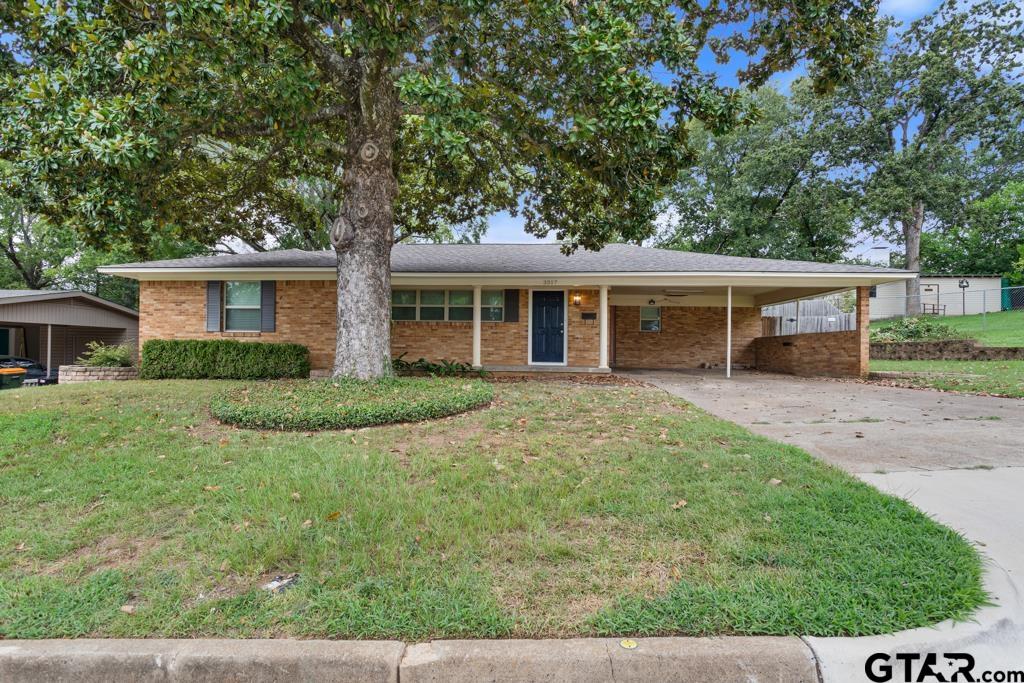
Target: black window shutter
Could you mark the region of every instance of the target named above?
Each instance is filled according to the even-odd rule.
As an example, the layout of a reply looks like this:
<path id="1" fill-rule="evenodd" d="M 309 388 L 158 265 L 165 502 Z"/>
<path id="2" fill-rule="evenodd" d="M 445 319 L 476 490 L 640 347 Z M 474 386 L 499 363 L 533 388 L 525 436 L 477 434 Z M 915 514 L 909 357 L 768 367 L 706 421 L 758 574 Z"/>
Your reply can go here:
<path id="1" fill-rule="evenodd" d="M 276 308 L 276 281 L 261 281 L 261 332 L 275 332 Z"/>
<path id="2" fill-rule="evenodd" d="M 504 322 L 519 322 L 519 289 L 504 289 Z"/>
<path id="3" fill-rule="evenodd" d="M 221 295 L 222 283 L 219 281 L 208 281 L 206 295 L 206 332 L 221 332 Z"/>

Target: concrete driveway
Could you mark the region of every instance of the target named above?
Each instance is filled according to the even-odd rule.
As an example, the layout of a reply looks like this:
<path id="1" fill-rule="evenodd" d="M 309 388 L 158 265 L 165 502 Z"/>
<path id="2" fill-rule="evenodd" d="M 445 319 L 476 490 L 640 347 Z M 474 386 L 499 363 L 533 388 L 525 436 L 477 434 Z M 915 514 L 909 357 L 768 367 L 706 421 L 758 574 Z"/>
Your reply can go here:
<path id="1" fill-rule="evenodd" d="M 966 652 L 976 657 L 975 680 L 985 671 L 1024 669 L 1024 490 L 1024 401 L 887 387 L 853 382 L 809 379 L 758 373 L 737 373 L 728 381 L 719 372 L 677 372 L 651 371 L 630 373 L 723 418 L 739 423 L 755 432 L 797 446 L 856 475 L 885 492 L 905 498 L 926 513 L 974 541 L 986 559 L 985 585 L 994 604 L 978 611 L 974 622 L 959 624 L 944 622 L 933 628 L 917 629 L 886 636 L 859 638 L 804 638 L 816 654 L 824 681 L 868 681 L 864 662 L 871 653 L 937 653 L 939 666 L 948 678 L 951 671 L 941 653 Z M 918 680 L 916 667 L 909 678 L 894 659 L 894 681 Z"/>
<path id="2" fill-rule="evenodd" d="M 852 382 L 739 372 L 727 381 L 720 370 L 695 372 L 639 371 L 628 374 L 656 385 L 695 404 L 709 412 L 771 438 L 794 444 L 852 473 L 865 473 L 988 467 L 1024 466 L 1024 400 L 963 395 Z"/>

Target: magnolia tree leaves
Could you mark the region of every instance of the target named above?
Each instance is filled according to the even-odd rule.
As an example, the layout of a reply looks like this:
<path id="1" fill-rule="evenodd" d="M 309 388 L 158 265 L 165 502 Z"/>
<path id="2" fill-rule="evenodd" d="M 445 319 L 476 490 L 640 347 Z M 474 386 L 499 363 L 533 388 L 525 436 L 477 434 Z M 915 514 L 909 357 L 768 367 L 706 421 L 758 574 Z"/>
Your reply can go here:
<path id="1" fill-rule="evenodd" d="M 711 5 L 654 1 L 369 2 L 352 5 L 324 0 L 255 0 L 233 3 L 205 0 L 11 0 L 0 11 L 0 30 L 10 39 L 0 44 L 0 156 L 8 161 L 2 186 L 32 210 L 101 244 L 113 234 L 147 244 L 156 231 L 212 243 L 228 234 L 256 240 L 287 226 L 301 235 L 319 231 L 345 197 L 307 190 L 340 185 L 347 131 L 354 121 L 386 116 L 364 86 L 369 74 L 395 82 L 401 103 L 398 141 L 392 157 L 398 185 L 395 236 L 424 236 L 476 221 L 497 210 L 522 211 L 528 230 L 595 248 L 612 239 L 640 239 L 649 235 L 661 190 L 694 159 L 688 137 L 695 121 L 721 133 L 753 117 L 749 102 L 702 71 L 696 61 L 704 49 L 750 55 L 739 77 L 754 85 L 805 58 L 815 61 L 816 84 L 823 90 L 860 72 L 869 56 L 875 6 L 872 0 L 732 0 Z"/>

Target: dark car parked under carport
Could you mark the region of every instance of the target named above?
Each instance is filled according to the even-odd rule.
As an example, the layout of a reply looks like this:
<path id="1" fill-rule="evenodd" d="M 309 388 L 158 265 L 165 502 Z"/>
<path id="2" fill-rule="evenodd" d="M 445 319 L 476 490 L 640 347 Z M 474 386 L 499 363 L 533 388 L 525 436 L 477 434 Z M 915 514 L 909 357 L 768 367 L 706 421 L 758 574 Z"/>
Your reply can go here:
<path id="1" fill-rule="evenodd" d="M 138 336 L 138 312 L 82 291 L 10 290 L 0 289 L 0 357 L 12 356 L 31 361 L 42 367 L 44 372 L 48 367 L 51 381 L 55 381 L 60 365 L 73 364 L 86 350 L 90 342 L 117 344 L 136 340 Z"/>
<path id="2" fill-rule="evenodd" d="M 51 374 L 47 372 L 47 367 L 33 359 L 15 356 L 0 356 L 0 369 L 5 368 L 20 368 L 25 370 L 24 381 L 29 382 L 34 381 L 39 384 L 56 384 L 58 381 L 58 370 L 56 367 Z"/>

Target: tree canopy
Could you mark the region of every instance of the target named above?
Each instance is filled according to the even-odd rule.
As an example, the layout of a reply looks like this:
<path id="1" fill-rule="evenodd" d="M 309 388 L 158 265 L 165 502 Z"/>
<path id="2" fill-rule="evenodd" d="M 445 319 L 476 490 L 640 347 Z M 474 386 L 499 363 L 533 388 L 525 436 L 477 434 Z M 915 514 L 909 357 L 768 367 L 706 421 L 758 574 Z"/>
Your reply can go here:
<path id="1" fill-rule="evenodd" d="M 1024 254 L 1024 181 L 1013 181 L 987 197 L 973 203 L 967 208 L 964 222 L 948 229 L 925 232 L 922 236 L 922 270 L 926 272 L 960 274 L 996 274 L 1008 276 L 1017 284 L 1024 284 L 1024 266 L 1020 262 Z"/>
<path id="2" fill-rule="evenodd" d="M 920 238 L 925 227 L 943 232 L 967 221 L 969 204 L 998 190 L 1009 180 L 1024 177 L 1024 81 L 1020 78 L 1024 48 L 1021 5 L 1011 0 L 984 0 L 966 5 L 955 0 L 947 0 L 937 11 L 892 34 L 880 51 L 880 57 L 832 95 L 822 131 L 834 140 L 830 147 L 833 167 L 852 181 L 860 195 L 864 229 L 904 246 L 906 268 L 920 270 Z M 908 281 L 908 311 L 916 311 L 917 281 Z"/>
<path id="3" fill-rule="evenodd" d="M 683 171 L 670 192 L 658 241 L 659 246 L 703 252 L 753 257 L 833 261 L 841 259 L 855 232 L 856 203 L 848 183 L 832 178 L 827 151 L 832 139 L 823 134 L 815 119 L 820 99 L 802 83 L 796 83 L 794 97 L 784 95 L 767 85 L 747 97 L 759 114 L 756 122 L 718 135 L 699 125 L 689 137 L 696 154 L 694 169 Z"/>
<path id="4" fill-rule="evenodd" d="M 849 78 L 865 65 L 874 31 L 875 0 L 733 0 L 709 4 L 655 0 L 481 0 L 354 3 L 332 0 L 11 0 L 0 9 L 0 30 L 14 38 L 0 45 L 0 156 L 11 163 L 3 184 L 25 207 L 100 243 L 116 232 L 142 245 L 156 232 L 211 242 L 229 233 L 254 242 L 280 225 L 320 226 L 323 215 L 300 191 L 304 178 L 325 181 L 336 199 L 337 214 L 331 217 L 331 241 L 339 255 L 337 372 L 375 377 L 388 371 L 388 252 L 394 239 L 473 222 L 499 209 L 523 213 L 528 231 L 593 249 L 612 239 L 641 239 L 650 235 L 662 189 L 693 159 L 687 138 L 695 120 L 717 134 L 750 117 L 745 100 L 697 66 L 703 51 L 748 57 L 738 76 L 758 86 L 773 73 L 808 58 L 820 89 Z"/>

